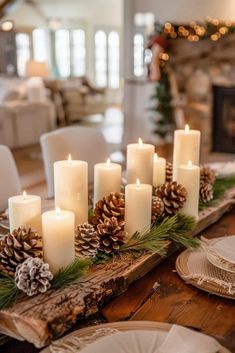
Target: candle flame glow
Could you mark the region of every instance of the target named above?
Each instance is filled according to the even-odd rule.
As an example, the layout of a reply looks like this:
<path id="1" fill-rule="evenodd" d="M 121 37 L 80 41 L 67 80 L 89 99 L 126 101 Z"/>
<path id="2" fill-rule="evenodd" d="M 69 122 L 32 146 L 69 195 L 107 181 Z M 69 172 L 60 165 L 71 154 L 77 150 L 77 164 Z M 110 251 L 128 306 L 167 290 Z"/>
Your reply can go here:
<path id="1" fill-rule="evenodd" d="M 139 138 L 138 141 L 139 146 L 143 146 L 143 142 L 141 138 Z"/>
<path id="2" fill-rule="evenodd" d="M 188 162 L 188 167 L 192 167 L 192 161 L 190 159 Z"/>
<path id="3" fill-rule="evenodd" d="M 109 166 L 110 166 L 111 162 L 109 157 L 106 162 L 106 165 Z"/>
<path id="4" fill-rule="evenodd" d="M 25 190 L 23 192 L 23 199 L 25 200 L 27 196 L 27 194 Z"/>
<path id="5" fill-rule="evenodd" d="M 154 161 L 157 161 L 158 160 L 158 156 L 157 153 L 154 153 Z"/>
<path id="6" fill-rule="evenodd" d="M 189 133 L 189 129 L 190 129 L 188 124 L 186 124 L 185 127 L 185 133 Z"/>
<path id="7" fill-rule="evenodd" d="M 59 209 L 61 208 L 57 206 L 55 212 L 56 210 L 56 217 L 60 216 L 61 209 Z"/>
<path id="8" fill-rule="evenodd" d="M 140 187 L 140 182 L 139 178 L 137 178 L 136 183 L 137 187 Z"/>
<path id="9" fill-rule="evenodd" d="M 68 156 L 68 162 L 70 166 L 71 164 L 72 158 L 70 153 Z"/>

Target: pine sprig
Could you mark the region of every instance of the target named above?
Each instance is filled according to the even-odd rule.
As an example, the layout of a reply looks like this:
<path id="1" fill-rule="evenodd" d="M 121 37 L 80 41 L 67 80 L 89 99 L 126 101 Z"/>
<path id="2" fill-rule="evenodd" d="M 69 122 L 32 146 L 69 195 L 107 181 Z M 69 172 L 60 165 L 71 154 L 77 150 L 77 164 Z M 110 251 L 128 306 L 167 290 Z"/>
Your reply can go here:
<path id="1" fill-rule="evenodd" d="M 4 275 L 1 274 L 0 281 L 0 310 L 1 310 L 13 304 L 15 301 L 20 291 L 19 290 L 16 285 L 14 278 Z"/>
<path id="2" fill-rule="evenodd" d="M 57 289 L 55 290 L 60 289 L 70 285 L 72 283 L 76 281 L 87 272 L 88 268 L 92 265 L 92 261 L 88 259 L 82 259 L 76 258 L 72 264 L 60 270 L 55 274 L 53 279 L 52 282 L 52 288 Z"/>
<path id="3" fill-rule="evenodd" d="M 121 247 L 121 251 L 139 251 L 148 250 L 153 252 L 157 252 L 161 255 L 165 253 L 165 249 L 164 248 L 167 244 L 170 239 L 176 244 L 182 245 L 186 247 L 195 248 L 199 246 L 199 240 L 191 236 L 190 233 L 194 229 L 196 225 L 196 221 L 193 217 L 182 214 L 176 214 L 175 216 L 168 218 L 164 219 L 161 223 L 153 225 L 153 227 L 149 230 L 141 232 L 137 232 L 130 238 L 128 242 Z"/>
<path id="4" fill-rule="evenodd" d="M 235 175 L 230 175 L 232 176 L 223 177 L 221 176 L 216 178 L 215 184 L 213 186 L 213 191 L 214 195 L 213 199 L 209 202 L 208 203 L 204 203 L 200 201 L 199 206 L 199 210 L 202 210 L 206 208 L 211 206 L 215 206 L 219 201 L 225 194 L 230 188 L 235 187 Z"/>

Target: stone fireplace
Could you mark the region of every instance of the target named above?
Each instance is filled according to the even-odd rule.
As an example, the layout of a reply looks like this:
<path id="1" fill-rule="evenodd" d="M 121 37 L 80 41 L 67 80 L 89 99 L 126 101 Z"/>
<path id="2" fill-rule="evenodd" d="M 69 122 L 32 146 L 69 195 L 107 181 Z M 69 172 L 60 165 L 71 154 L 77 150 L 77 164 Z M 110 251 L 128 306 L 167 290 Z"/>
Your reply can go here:
<path id="1" fill-rule="evenodd" d="M 220 152 L 235 152 L 235 33 L 222 38 L 215 42 L 206 39 L 196 42 L 190 42 L 183 39 L 172 40 L 170 44 L 170 58 L 169 63 L 173 69 L 180 94 L 184 103 L 184 110 L 186 119 L 191 128 L 200 129 L 202 133 L 202 138 L 203 148 L 205 152 L 213 151 Z"/>

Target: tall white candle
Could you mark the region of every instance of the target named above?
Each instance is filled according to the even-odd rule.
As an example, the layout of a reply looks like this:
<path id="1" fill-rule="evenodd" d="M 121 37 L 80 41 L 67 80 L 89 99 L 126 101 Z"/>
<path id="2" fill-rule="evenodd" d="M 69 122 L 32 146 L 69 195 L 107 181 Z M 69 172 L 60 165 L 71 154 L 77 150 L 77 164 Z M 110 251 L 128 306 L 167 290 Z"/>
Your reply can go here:
<path id="1" fill-rule="evenodd" d="M 181 211 L 182 213 L 193 216 L 197 219 L 198 219 L 199 197 L 200 172 L 200 167 L 194 165 L 193 166 L 191 161 L 189 161 L 187 165 L 185 165 L 179 166 L 178 171 L 178 182 L 184 186 L 186 188 L 187 192 L 187 198 L 185 203 Z"/>
<path id="2" fill-rule="evenodd" d="M 188 125 L 186 125 L 184 130 L 176 130 L 174 134 L 174 141 L 173 164 L 173 180 L 178 182 L 177 172 L 178 174 L 178 167 L 181 165 L 186 165 L 190 159 L 193 165 L 199 165 L 200 151 L 200 131 L 194 130 L 190 130 Z"/>
<path id="3" fill-rule="evenodd" d="M 156 187 L 165 183 L 166 175 L 166 159 L 158 157 L 157 153 L 154 154 L 153 171 L 153 186 Z"/>
<path id="4" fill-rule="evenodd" d="M 153 179 L 153 166 L 154 146 L 150 144 L 144 144 L 140 138 L 138 144 L 129 144 L 127 147 L 127 184 L 135 183 L 137 178 L 140 179 L 141 183 L 150 184 L 152 185 Z"/>
<path id="5" fill-rule="evenodd" d="M 100 163 L 95 165 L 94 170 L 94 205 L 101 199 L 105 196 L 109 195 L 112 192 L 120 192 L 121 186 L 121 176 L 122 170 L 121 165 L 115 163 L 111 163 L 109 157 L 106 163 Z"/>
<path id="6" fill-rule="evenodd" d="M 136 231 L 140 232 L 148 229 L 151 225 L 152 198 L 152 185 L 144 184 L 140 184 L 138 178 L 136 184 L 130 184 L 126 186 L 125 191 L 125 228 L 128 237 L 131 237 Z"/>
<path id="7" fill-rule="evenodd" d="M 78 160 L 71 160 L 71 156 L 69 156 L 68 160 L 60 161 L 54 163 L 54 172 L 55 194 L 55 205 L 60 207 L 61 209 L 68 210 L 74 212 L 75 216 L 75 224 L 77 225 L 86 222 L 88 219 L 88 166 L 87 162 Z"/>
<path id="8" fill-rule="evenodd" d="M 69 211 L 61 210 L 58 206 L 55 210 L 49 211 L 42 214 L 42 221 L 43 243 L 43 247 L 44 261 L 49 264 L 51 272 L 54 274 L 60 269 L 65 267 L 72 263 L 75 257 L 74 241 L 74 237 L 75 217 L 73 212 Z"/>
<path id="9" fill-rule="evenodd" d="M 27 195 L 25 190 L 22 195 L 10 197 L 8 201 L 9 215 L 10 230 L 11 232 L 15 229 L 21 226 L 25 226 L 29 227 L 34 228 L 41 234 L 41 197 L 34 195 Z"/>

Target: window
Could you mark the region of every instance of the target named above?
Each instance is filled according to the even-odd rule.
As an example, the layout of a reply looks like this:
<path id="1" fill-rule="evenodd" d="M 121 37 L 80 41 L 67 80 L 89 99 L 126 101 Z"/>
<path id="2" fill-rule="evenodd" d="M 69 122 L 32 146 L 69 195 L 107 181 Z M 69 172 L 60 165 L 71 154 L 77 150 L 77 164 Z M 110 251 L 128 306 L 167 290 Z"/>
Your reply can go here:
<path id="1" fill-rule="evenodd" d="M 96 32 L 95 37 L 95 64 L 96 78 L 96 82 L 98 86 L 106 86 L 107 84 L 107 43 L 106 32 L 100 30 Z"/>
<path id="2" fill-rule="evenodd" d="M 60 29 L 55 32 L 55 40 L 56 60 L 57 66 L 60 76 L 65 78 L 69 76 L 70 76 L 71 71 L 70 56 L 70 35 L 69 30 L 65 29 Z"/>
<path id="3" fill-rule="evenodd" d="M 144 39 L 142 34 L 135 34 L 134 37 L 134 75 L 138 77 L 143 75 L 144 71 Z"/>
<path id="4" fill-rule="evenodd" d="M 108 85 L 108 87 L 115 89 L 119 88 L 120 74 L 120 44 L 119 33 L 116 31 L 112 31 L 107 33 L 103 30 L 98 30 L 95 34 L 95 64 L 96 84 L 103 87 Z"/>
<path id="5" fill-rule="evenodd" d="M 37 28 L 39 29 L 37 29 L 33 30 L 32 36 L 33 40 L 33 56 L 35 61 L 44 62 L 50 63 L 49 62 L 49 58 L 48 51 L 49 53 L 48 46 L 48 34 L 46 30 Z"/>
<path id="6" fill-rule="evenodd" d="M 20 76 L 24 76 L 25 74 L 26 64 L 27 62 L 30 58 L 30 38 L 28 34 L 24 33 L 17 33 L 16 36 L 17 59 L 17 65 L 18 75 Z"/>
<path id="7" fill-rule="evenodd" d="M 72 31 L 72 62 L 73 74 L 76 76 L 84 76 L 86 72 L 86 54 L 85 35 L 85 31 L 81 29 L 76 29 Z"/>
<path id="8" fill-rule="evenodd" d="M 114 31 L 113 31 L 109 33 L 108 40 L 108 69 L 108 84 L 110 88 L 116 89 L 119 87 L 120 73 L 120 51 L 119 36 L 118 32 Z"/>

